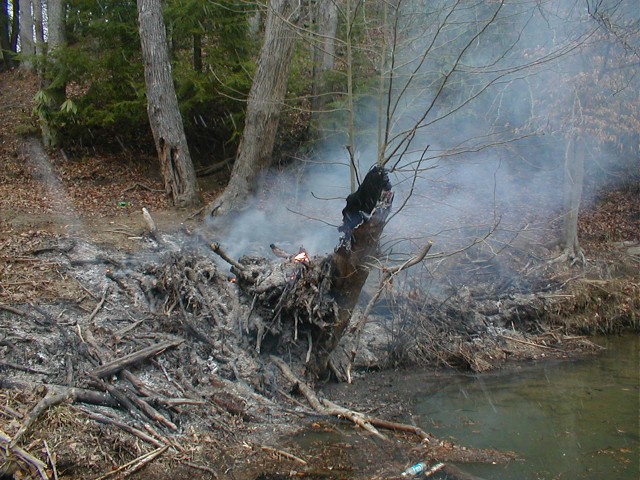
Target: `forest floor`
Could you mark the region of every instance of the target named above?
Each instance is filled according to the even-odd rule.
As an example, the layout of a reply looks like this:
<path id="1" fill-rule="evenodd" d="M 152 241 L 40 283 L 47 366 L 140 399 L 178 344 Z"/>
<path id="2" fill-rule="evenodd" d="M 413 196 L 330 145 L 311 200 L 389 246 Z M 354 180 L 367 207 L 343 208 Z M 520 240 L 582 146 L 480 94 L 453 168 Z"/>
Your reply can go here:
<path id="1" fill-rule="evenodd" d="M 101 340 L 95 345 L 78 333 L 83 345 L 118 353 L 122 340 L 100 328 L 100 310 L 108 293 L 93 288 L 92 280 L 104 271 L 83 278 L 78 258 L 68 256 L 64 265 L 49 253 L 68 255 L 63 246 L 68 239 L 86 248 L 117 253 L 120 259 L 145 248 L 147 228 L 139 209 L 147 208 L 163 233 L 198 228 L 201 221 L 196 210 L 173 210 L 167 200 L 154 158 L 140 158 L 138 152 L 122 151 L 116 154 L 88 154 L 70 159 L 63 151 L 45 152 L 31 134 L 37 133 L 30 109 L 37 87 L 36 79 L 17 71 L 0 73 L 0 377 L 16 372 L 25 374 L 19 379 L 35 388 L 0 389 L 0 472 L 19 478 L 229 478 L 241 479 L 310 478 L 394 478 L 389 472 L 371 472 L 381 455 L 401 466 L 411 441 L 401 435 L 391 444 L 371 441 L 364 450 L 339 448 L 321 453 L 317 458 L 297 458 L 294 445 L 282 450 L 280 438 L 303 429 L 333 430 L 338 422 L 316 415 L 285 392 L 283 398 L 290 407 L 277 410 L 277 420 L 267 424 L 262 420 L 272 414 L 272 406 L 247 399 L 251 395 L 217 376 L 220 384 L 206 387 L 214 389 L 216 417 L 196 401 L 192 412 L 186 415 L 180 434 L 150 426 L 146 431 L 150 443 L 121 429 L 89 420 L 91 414 L 67 401 L 50 407 L 24 434 L 18 432 L 45 395 L 38 387 L 54 364 L 68 370 L 61 378 L 73 379 L 73 369 L 62 359 L 24 357 L 35 348 L 22 350 L 17 345 L 38 343 L 38 328 L 67 319 L 70 310 L 94 320 L 94 334 Z M 637 186 L 604 193 L 595 208 L 580 215 L 581 242 L 591 265 L 588 275 L 565 265 L 549 265 L 544 274 L 557 286 L 530 316 L 538 318 L 541 310 L 554 310 L 545 317 L 544 329 L 532 335 L 533 320 L 521 331 L 498 329 L 502 344 L 478 342 L 474 351 L 454 333 L 444 332 L 458 348 L 447 356 L 440 351 L 417 351 L 408 357 L 435 364 L 481 371 L 498 366 L 504 358 L 520 360 L 577 355 L 592 351 L 584 334 L 640 328 L 640 191 Z M 376 409 L 378 415 L 401 421 L 405 408 L 389 399 L 369 399 L 366 382 L 355 383 L 349 391 L 348 403 L 359 409 Z M 226 172 L 203 179 L 200 185 L 205 202 L 215 198 L 226 184 Z M 204 356 L 180 346 L 183 356 L 172 359 L 177 363 L 190 358 L 199 365 L 194 377 L 215 369 Z M 24 436 L 17 444 L 28 457 L 9 462 L 1 436 L 11 437 Z M 147 338 L 164 341 L 174 338 L 175 328 L 168 325 L 161 333 L 149 328 L 132 343 Z M 172 363 L 153 362 L 169 382 Z M 458 304 L 461 317 L 477 305 L 466 305 L 461 293 Z M 116 298 L 109 298 L 111 315 L 128 313 L 118 310 Z M 440 342 L 442 332 L 425 331 L 417 332 Z M 359 463 L 368 474 L 358 474 L 350 469 Z M 183 405 L 171 410 L 178 418 L 187 407 Z M 105 411 L 101 411 L 109 420 L 118 420 Z M 184 379 L 170 379 L 184 386 Z M 116 470 L 131 460 L 132 465 Z"/>

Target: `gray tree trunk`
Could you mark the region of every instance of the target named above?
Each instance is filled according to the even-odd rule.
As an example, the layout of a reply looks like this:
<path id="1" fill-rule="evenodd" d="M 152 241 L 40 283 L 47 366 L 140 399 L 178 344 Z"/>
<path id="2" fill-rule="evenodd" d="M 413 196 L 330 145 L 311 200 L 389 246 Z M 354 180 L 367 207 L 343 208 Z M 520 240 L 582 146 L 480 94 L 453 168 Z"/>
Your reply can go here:
<path id="1" fill-rule="evenodd" d="M 12 62 L 11 55 L 10 32 L 10 22 L 8 12 L 8 0 L 0 0 L 0 47 L 2 59 L 2 64 L 0 70 L 8 70 L 11 66 Z"/>
<path id="2" fill-rule="evenodd" d="M 564 209 L 565 213 L 564 222 L 563 241 L 567 258 L 573 262 L 580 261 L 584 264 L 584 258 L 579 244 L 578 231 L 578 216 L 581 202 L 584 179 L 584 168 L 585 146 L 583 141 L 579 136 L 575 136 L 567 141 L 565 152 L 564 177 Z"/>
<path id="3" fill-rule="evenodd" d="M 314 16 L 316 37 L 314 39 L 313 88 L 312 107 L 315 113 L 323 109 L 330 98 L 327 89 L 326 73 L 330 71 L 334 68 L 335 61 L 336 37 L 338 22 L 338 11 L 336 1 L 331 1 L 317 2 Z"/>
<path id="4" fill-rule="evenodd" d="M 19 0 L 19 8 L 20 12 L 19 17 L 19 25 L 20 51 L 23 56 L 20 63 L 20 67 L 27 70 L 33 69 L 33 57 L 35 54 L 35 47 L 33 30 L 34 26 L 33 21 L 31 0 Z"/>
<path id="5" fill-rule="evenodd" d="M 175 206 L 180 207 L 196 206 L 201 203 L 197 188 L 197 181 L 187 144 L 172 76 L 172 71 L 169 59 L 166 33 L 160 2 L 156 0 L 137 0 L 139 26 L 146 81 L 149 120 L 158 154 L 166 191 L 173 199 Z"/>
<path id="6" fill-rule="evenodd" d="M 35 52 L 40 62 L 45 53 L 44 35 L 43 14 L 43 5 L 41 0 L 32 0 L 33 20 L 34 24 L 35 42 Z M 38 70 L 41 70 L 40 66 Z"/>
<path id="7" fill-rule="evenodd" d="M 49 111 L 58 111 L 66 96 L 66 85 L 63 72 L 61 71 L 57 62 L 56 54 L 57 50 L 65 45 L 65 5 L 64 0 L 48 0 L 47 11 L 47 24 L 48 42 L 46 54 L 45 71 L 40 72 L 44 75 L 42 82 L 42 88 L 47 92 L 48 106 Z M 40 121 L 43 143 L 45 147 L 51 148 L 58 147 L 61 142 L 59 131 L 55 123 L 50 121 L 52 116 L 43 116 Z M 40 1 L 38 0 L 34 6 Z"/>
<path id="8" fill-rule="evenodd" d="M 295 35 L 290 26 L 296 23 L 299 15 L 298 0 L 272 0 L 269 4 L 267 15 L 264 40 L 261 48 L 253 81 L 248 98 L 245 125 L 229 183 L 222 196 L 208 206 L 212 215 L 224 215 L 238 208 L 255 189 L 258 175 L 271 165 L 272 155 L 283 101 L 285 98 L 290 67 L 295 41 Z"/>

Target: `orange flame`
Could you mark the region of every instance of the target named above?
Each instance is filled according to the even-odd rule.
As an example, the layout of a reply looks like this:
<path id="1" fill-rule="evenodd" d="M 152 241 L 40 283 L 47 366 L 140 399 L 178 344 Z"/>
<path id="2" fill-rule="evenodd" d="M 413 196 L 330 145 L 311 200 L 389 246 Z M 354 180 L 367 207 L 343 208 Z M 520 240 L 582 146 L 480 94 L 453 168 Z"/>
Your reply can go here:
<path id="1" fill-rule="evenodd" d="M 305 263 L 309 262 L 309 258 L 306 252 L 304 251 L 302 251 L 302 252 L 294 256 L 294 261 L 301 263 Z"/>

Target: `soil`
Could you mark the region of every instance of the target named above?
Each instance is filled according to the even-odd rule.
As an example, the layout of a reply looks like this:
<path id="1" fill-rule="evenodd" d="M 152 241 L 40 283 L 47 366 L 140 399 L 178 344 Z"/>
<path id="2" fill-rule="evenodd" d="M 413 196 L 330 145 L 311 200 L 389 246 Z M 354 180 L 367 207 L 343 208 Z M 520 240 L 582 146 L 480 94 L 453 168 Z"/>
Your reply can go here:
<path id="1" fill-rule="evenodd" d="M 268 385 L 271 371 L 252 377 L 259 368 L 241 354 L 231 320 L 250 311 L 250 305 L 239 305 L 235 287 L 224 279 L 202 245 L 188 240 L 203 234 L 198 210 L 173 210 L 166 196 L 153 156 L 125 149 L 117 153 L 45 151 L 38 141 L 30 106 L 38 85 L 36 77 L 19 71 L 0 73 L 0 370 L 5 382 L 0 392 L 0 477 L 15 478 L 222 478 L 245 479 L 308 478 L 392 478 L 428 446 L 407 434 L 391 434 L 392 442 L 382 442 L 355 431 L 353 443 L 323 447 L 313 456 L 292 439 L 307 432 L 347 429 L 342 421 L 315 414 L 291 384 Z M 414 291 L 402 292 L 404 312 L 430 321 L 414 322 L 411 330 L 397 329 L 396 342 L 383 342 L 389 332 L 383 315 L 373 316 L 352 374 L 364 377 L 368 369 L 417 364 L 484 371 L 510 361 L 588 354 L 595 351 L 585 335 L 640 328 L 640 216 L 637 187 L 612 191 L 580 219 L 581 238 L 591 266 L 584 270 L 548 263 L 530 272 L 529 280 L 548 286 L 534 295 L 510 291 L 495 298 L 479 299 L 475 292 L 458 290 L 446 312 Z M 154 398 L 162 419 L 140 418 L 138 410 L 110 397 L 127 391 L 114 375 L 98 376 L 100 365 L 151 344 L 180 341 L 130 369 L 129 374 L 141 384 L 132 397 Z M 361 411 L 375 409 L 378 417 L 399 421 L 406 419 L 406 409 L 390 392 L 379 398 L 371 394 L 371 385 L 361 381 L 349 386 L 348 395 L 328 388 L 347 405 Z M 73 401 L 68 390 L 20 433 L 39 404 L 61 392 L 42 384 L 81 387 L 107 396 L 108 406 Z M 136 296 L 133 281 L 164 293 L 157 311 L 141 311 L 142 297 Z M 224 189 L 227 172 L 201 179 L 202 198 L 208 203 Z M 454 459 L 462 450 L 445 442 L 429 446 L 433 459 Z M 152 236 L 140 212 L 143 207 L 150 211 L 161 233 Z M 503 452 L 477 452 L 492 461 L 505 458 Z M 9 455 L 4 438 L 21 437 Z M 136 427 L 136 433 L 127 432 L 117 423 Z M 451 317 L 466 321 L 452 327 Z M 425 341 L 412 343 L 405 340 L 418 336 Z"/>

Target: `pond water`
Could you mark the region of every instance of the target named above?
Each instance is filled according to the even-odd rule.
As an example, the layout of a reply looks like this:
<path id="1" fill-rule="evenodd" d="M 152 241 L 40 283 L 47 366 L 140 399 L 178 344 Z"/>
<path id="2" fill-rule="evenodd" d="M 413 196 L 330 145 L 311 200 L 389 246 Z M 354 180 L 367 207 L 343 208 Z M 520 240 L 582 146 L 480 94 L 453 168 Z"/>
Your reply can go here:
<path id="1" fill-rule="evenodd" d="M 487 479 L 500 480 L 505 479 L 638 480 L 640 476 L 640 384 L 639 361 L 640 339 L 638 335 L 595 339 L 607 349 L 600 355 L 576 361 L 558 361 L 527 366 L 510 372 L 486 375 L 449 377 L 444 385 L 440 381 L 437 389 L 426 389 L 416 392 L 415 419 L 421 427 L 442 438 L 449 438 L 462 445 L 515 451 L 522 457 L 506 466 L 486 465 L 464 465 L 465 471 Z"/>
<path id="2" fill-rule="evenodd" d="M 551 360 L 516 366 L 494 373 L 478 375 L 466 375 L 453 373 L 383 372 L 362 379 L 359 387 L 375 405 L 384 402 L 402 406 L 407 415 L 404 422 L 417 424 L 437 437 L 465 446 L 516 452 L 519 458 L 506 465 L 474 464 L 457 465 L 466 472 L 487 480 L 640 480 L 640 335 L 625 335 L 616 337 L 596 338 L 594 342 L 606 348 L 601 353 L 578 360 Z M 423 460 L 405 452 L 399 456 L 354 431 L 342 428 L 331 433 L 305 432 L 291 442 L 309 453 L 335 459 L 344 452 L 369 450 L 368 455 L 339 462 L 346 470 L 332 478 L 366 478 L 366 471 L 380 473 L 381 465 L 398 465 Z M 348 403 L 355 385 L 340 385 L 327 396 Z M 430 479 L 445 480 L 446 475 L 434 474 Z M 403 466 L 392 470 L 401 473 Z"/>

